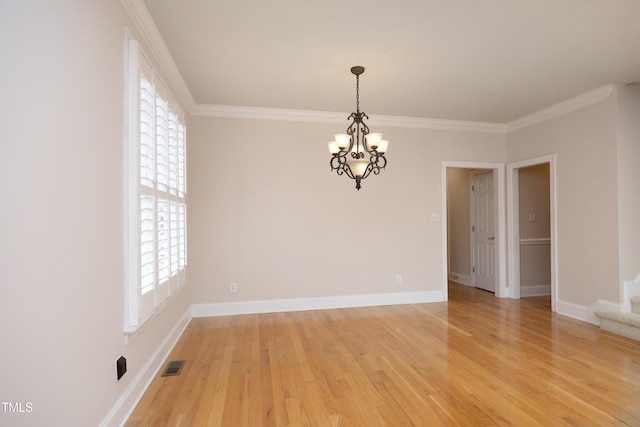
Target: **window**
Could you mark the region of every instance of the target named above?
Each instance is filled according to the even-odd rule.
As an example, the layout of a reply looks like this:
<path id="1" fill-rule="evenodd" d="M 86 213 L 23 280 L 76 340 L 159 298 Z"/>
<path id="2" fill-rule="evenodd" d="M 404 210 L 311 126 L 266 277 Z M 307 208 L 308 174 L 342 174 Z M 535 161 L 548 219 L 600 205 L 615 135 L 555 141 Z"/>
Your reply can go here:
<path id="1" fill-rule="evenodd" d="M 182 112 L 139 47 L 137 41 L 129 40 L 128 84 L 127 223 L 128 244 L 127 251 L 127 308 L 126 331 L 133 331 L 146 319 L 150 317 L 174 292 L 185 284 L 187 259 L 186 251 L 186 132 Z"/>

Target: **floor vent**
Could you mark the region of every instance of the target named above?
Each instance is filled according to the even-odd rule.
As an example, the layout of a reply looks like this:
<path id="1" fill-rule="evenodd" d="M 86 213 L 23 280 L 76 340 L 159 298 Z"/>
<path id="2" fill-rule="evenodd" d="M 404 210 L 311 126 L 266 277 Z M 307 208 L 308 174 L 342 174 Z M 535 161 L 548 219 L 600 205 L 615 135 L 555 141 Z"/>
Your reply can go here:
<path id="1" fill-rule="evenodd" d="M 167 366 L 165 370 L 162 374 L 162 376 L 172 376 L 179 375 L 186 361 L 184 360 L 180 360 L 176 361 L 170 361 Z"/>

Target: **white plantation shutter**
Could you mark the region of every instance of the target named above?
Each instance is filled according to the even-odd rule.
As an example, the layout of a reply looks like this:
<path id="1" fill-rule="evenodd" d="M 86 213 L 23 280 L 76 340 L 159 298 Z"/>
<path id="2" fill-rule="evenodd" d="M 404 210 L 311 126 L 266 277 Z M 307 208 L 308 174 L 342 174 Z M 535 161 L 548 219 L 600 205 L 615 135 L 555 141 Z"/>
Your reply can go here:
<path id="1" fill-rule="evenodd" d="M 140 294 L 142 295 L 148 292 L 153 291 L 155 283 L 155 266 L 156 262 L 155 238 L 155 202 L 153 197 L 141 195 L 140 214 Z"/>
<path id="2" fill-rule="evenodd" d="M 184 282 L 184 270 L 186 266 L 186 204 L 178 204 L 177 209 L 178 207 L 178 265 L 180 277 L 180 282 Z"/>
<path id="3" fill-rule="evenodd" d="M 178 191 L 178 181 L 179 177 L 178 162 L 178 146 L 179 142 L 178 137 L 178 131 L 179 121 L 177 115 L 170 110 L 168 117 L 168 161 L 169 183 L 169 190 L 172 195 L 177 195 Z"/>
<path id="4" fill-rule="evenodd" d="M 130 44 L 129 61 L 129 105 L 130 109 L 128 163 L 128 227 L 129 233 L 128 264 L 127 329 L 134 329 L 147 318 L 177 289 L 185 285 L 187 260 L 186 248 L 186 129 L 181 119 L 181 111 L 159 79 L 154 69 L 137 46 L 137 42 L 132 40 Z"/>

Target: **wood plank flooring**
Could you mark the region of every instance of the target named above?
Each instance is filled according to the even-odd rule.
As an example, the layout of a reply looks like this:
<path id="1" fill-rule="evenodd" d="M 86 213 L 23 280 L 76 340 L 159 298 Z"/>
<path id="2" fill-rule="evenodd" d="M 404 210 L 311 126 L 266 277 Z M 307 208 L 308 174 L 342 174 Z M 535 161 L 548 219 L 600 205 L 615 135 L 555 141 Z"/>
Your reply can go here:
<path id="1" fill-rule="evenodd" d="M 544 426 L 640 426 L 640 342 L 599 330 L 594 326 L 550 312 L 550 298 L 498 299 L 492 294 L 451 282 L 448 303 L 436 303 L 193 319 L 168 360 L 187 360 L 180 376 L 156 377 L 128 421 L 127 426 L 465 426 L 485 425 Z"/>

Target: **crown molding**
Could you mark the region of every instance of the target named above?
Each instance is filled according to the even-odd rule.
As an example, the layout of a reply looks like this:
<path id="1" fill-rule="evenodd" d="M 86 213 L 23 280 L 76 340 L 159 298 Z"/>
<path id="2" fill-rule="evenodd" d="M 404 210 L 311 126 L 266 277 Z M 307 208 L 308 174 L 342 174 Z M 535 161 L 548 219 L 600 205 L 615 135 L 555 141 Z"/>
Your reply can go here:
<path id="1" fill-rule="evenodd" d="M 329 123 L 340 123 L 345 121 L 348 117 L 350 113 L 344 113 L 302 110 L 238 106 L 206 104 L 196 104 L 191 111 L 192 115 L 196 116 L 226 118 L 251 119 L 293 121 Z"/>
<path id="2" fill-rule="evenodd" d="M 191 111 L 191 115 L 209 117 L 272 120 L 329 123 L 343 124 L 348 118 L 350 113 L 343 113 L 316 111 L 267 108 L 220 105 L 198 104 Z M 506 125 L 497 123 L 462 121 L 379 115 L 369 115 L 369 125 L 408 128 L 446 130 L 494 133 L 506 133 Z"/>
<path id="3" fill-rule="evenodd" d="M 468 121 L 440 119 L 396 116 L 376 115 L 370 115 L 370 123 L 379 126 L 384 126 L 408 128 L 439 130 L 462 131 L 486 133 L 498 133 L 502 134 L 506 133 L 506 126 L 501 123 L 488 122 Z"/>
<path id="4" fill-rule="evenodd" d="M 154 61 L 154 65 L 160 69 L 162 76 L 168 79 L 167 84 L 173 89 L 173 93 L 186 111 L 192 111 L 195 105 L 195 101 L 163 39 L 143 0 L 120 0 L 123 8 L 129 17 L 147 49 L 145 49 Z"/>
<path id="5" fill-rule="evenodd" d="M 194 116 L 310 122 L 329 123 L 344 123 L 350 113 L 345 113 L 238 106 L 197 104 L 187 86 L 143 0 L 121 0 L 122 5 L 143 41 L 154 61 L 175 91 L 176 96 L 187 112 Z M 509 122 L 505 123 L 479 122 L 395 116 L 371 115 L 369 123 L 377 126 L 489 133 L 507 134 L 600 102 L 608 98 L 615 89 L 615 85 L 607 85 Z"/>
<path id="6" fill-rule="evenodd" d="M 507 123 L 480 122 L 379 115 L 370 115 L 369 125 L 407 128 L 507 134 L 542 122 L 589 106 L 605 100 L 615 91 L 615 85 L 606 85 L 601 87 L 551 106 Z M 195 104 L 191 111 L 191 115 L 200 116 L 230 118 L 294 121 L 332 123 L 344 123 L 345 119 L 350 114 L 329 112 L 252 107 L 200 104 Z"/>
<path id="7" fill-rule="evenodd" d="M 506 128 L 507 133 L 513 132 L 571 112 L 578 110 L 605 100 L 612 94 L 615 89 L 615 85 L 606 85 L 590 91 L 578 96 L 569 99 L 507 123 Z"/>

